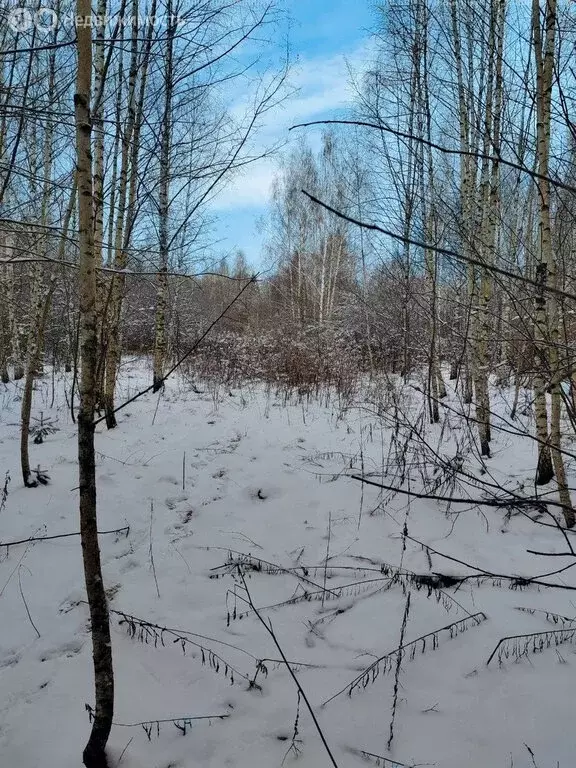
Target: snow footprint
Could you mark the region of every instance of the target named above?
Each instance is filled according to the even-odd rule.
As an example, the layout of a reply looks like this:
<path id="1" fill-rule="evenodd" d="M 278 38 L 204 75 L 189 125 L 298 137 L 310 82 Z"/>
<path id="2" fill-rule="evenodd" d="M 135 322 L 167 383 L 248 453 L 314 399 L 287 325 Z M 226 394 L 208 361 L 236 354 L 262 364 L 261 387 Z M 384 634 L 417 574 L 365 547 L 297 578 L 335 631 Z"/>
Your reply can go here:
<path id="1" fill-rule="evenodd" d="M 164 502 L 167 508 L 171 510 L 176 509 L 177 505 L 188 500 L 189 496 L 187 493 L 184 492 L 176 496 L 170 496 L 166 498 Z"/>
<path id="2" fill-rule="evenodd" d="M 279 487 L 265 484 L 260 485 L 262 486 L 252 486 L 244 489 L 244 495 L 254 501 L 264 502 L 270 499 L 275 499 L 280 497 L 284 494 Z"/>
<path id="3" fill-rule="evenodd" d="M 20 655 L 15 651 L 9 651 L 1 656 L 0 657 L 0 669 L 9 667 L 14 666 L 20 661 Z"/>
<path id="4" fill-rule="evenodd" d="M 174 485 L 179 485 L 180 481 L 178 478 L 172 475 L 163 475 L 158 478 L 159 482 L 165 482 Z"/>
<path id="5" fill-rule="evenodd" d="M 76 655 L 81 651 L 84 644 L 83 640 L 73 640 L 48 650 L 42 653 L 38 656 L 39 660 L 43 662 L 63 656 L 70 658 Z"/>

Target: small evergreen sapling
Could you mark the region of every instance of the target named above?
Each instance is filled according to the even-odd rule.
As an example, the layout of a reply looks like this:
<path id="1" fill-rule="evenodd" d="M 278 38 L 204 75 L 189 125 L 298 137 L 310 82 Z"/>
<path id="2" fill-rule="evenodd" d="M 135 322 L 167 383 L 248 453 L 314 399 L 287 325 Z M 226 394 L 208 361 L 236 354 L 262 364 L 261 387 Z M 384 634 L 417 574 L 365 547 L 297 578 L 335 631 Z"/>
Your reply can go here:
<path id="1" fill-rule="evenodd" d="M 50 419 L 44 419 L 43 412 L 40 412 L 40 417 L 38 418 L 33 417 L 33 421 L 37 422 L 30 427 L 30 435 L 34 438 L 34 443 L 38 445 L 44 443 L 44 438 L 59 431 L 59 428 L 55 426 L 54 422 Z"/>

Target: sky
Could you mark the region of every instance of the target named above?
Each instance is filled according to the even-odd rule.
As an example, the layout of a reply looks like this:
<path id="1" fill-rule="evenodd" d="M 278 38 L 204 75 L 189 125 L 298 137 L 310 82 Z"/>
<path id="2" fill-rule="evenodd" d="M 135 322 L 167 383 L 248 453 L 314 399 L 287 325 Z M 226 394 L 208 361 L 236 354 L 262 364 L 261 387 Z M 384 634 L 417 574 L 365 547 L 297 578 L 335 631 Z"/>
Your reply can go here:
<path id="1" fill-rule="evenodd" d="M 360 67 L 367 59 L 369 31 L 373 21 L 373 12 L 369 0 L 287 0 L 286 6 L 290 15 L 290 56 L 293 63 L 289 77 L 290 85 L 295 91 L 286 102 L 267 115 L 257 139 L 261 146 L 271 146 L 285 141 L 289 143 L 280 152 L 289 151 L 290 142 L 296 141 L 295 133 L 288 134 L 288 127 L 296 123 L 336 116 L 350 101 L 352 92 L 349 82 L 349 67 Z M 232 254 L 239 249 L 243 250 L 250 265 L 259 268 L 265 260 L 263 251 L 265 236 L 259 223 L 266 215 L 272 182 L 278 171 L 279 156 L 255 162 L 218 195 L 211 207 L 218 218 L 214 230 L 214 250 L 220 254 Z M 304 129 L 312 144 L 314 140 L 314 129 Z"/>

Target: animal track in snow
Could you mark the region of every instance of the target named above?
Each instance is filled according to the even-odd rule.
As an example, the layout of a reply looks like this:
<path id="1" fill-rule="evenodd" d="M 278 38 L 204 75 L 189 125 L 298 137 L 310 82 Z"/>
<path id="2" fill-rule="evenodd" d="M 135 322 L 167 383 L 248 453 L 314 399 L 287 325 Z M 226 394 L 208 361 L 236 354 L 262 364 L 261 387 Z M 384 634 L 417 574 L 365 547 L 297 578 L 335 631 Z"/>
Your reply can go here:
<path id="1" fill-rule="evenodd" d="M 171 475 L 163 475 L 158 478 L 159 483 L 160 482 L 164 482 L 175 485 L 177 485 L 181 482 L 175 476 Z"/>
<path id="2" fill-rule="evenodd" d="M 223 499 L 224 497 L 220 495 L 215 495 L 210 499 L 206 499 L 206 500 L 202 502 L 202 506 L 206 506 L 214 502 L 216 502 Z"/>
<path id="3" fill-rule="evenodd" d="M 80 640 L 73 640 L 44 652 L 39 655 L 39 661 L 43 662 L 63 656 L 71 658 L 81 651 L 84 643 Z"/>
<path id="4" fill-rule="evenodd" d="M 98 474 L 97 479 L 97 483 L 104 485 L 115 485 L 117 482 L 113 475 L 116 473 L 108 472 Z"/>
<path id="5" fill-rule="evenodd" d="M 8 651 L 4 656 L 0 657 L 0 669 L 9 667 L 14 666 L 19 662 L 21 657 L 17 652 L 13 651 Z"/>
<path id="6" fill-rule="evenodd" d="M 180 512 L 181 516 L 180 521 L 166 528 L 165 531 L 168 535 L 180 530 L 191 521 L 194 515 L 194 509 L 189 509 L 185 512 Z"/>
<path id="7" fill-rule="evenodd" d="M 176 496 L 170 496 L 165 499 L 164 503 L 168 509 L 172 510 L 176 508 L 178 504 L 188 500 L 189 496 L 187 493 L 184 492 Z"/>
<path id="8" fill-rule="evenodd" d="M 139 567 L 140 565 L 139 561 L 135 558 L 131 557 L 123 563 L 122 568 L 121 566 L 120 573 L 122 574 L 135 569 Z"/>
<path id="9" fill-rule="evenodd" d="M 182 516 L 182 521 L 181 519 L 182 524 L 186 524 L 190 522 L 194 514 L 194 510 L 192 509 L 187 510 Z"/>
<path id="10" fill-rule="evenodd" d="M 253 486 L 245 489 L 245 494 L 251 499 L 260 502 L 275 498 L 279 498 L 282 494 L 281 489 L 275 486 L 263 485 L 261 486 Z"/>

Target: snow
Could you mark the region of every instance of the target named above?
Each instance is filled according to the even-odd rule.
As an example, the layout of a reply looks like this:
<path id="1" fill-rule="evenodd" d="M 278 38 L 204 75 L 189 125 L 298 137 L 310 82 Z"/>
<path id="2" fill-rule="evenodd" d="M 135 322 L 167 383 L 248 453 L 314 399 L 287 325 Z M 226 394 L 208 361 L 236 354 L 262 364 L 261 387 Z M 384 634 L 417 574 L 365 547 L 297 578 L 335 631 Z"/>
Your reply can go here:
<path id="1" fill-rule="evenodd" d="M 521 612 L 518 607 L 576 615 L 571 591 L 530 587 L 523 590 L 472 581 L 445 590 L 444 600 L 412 587 L 405 642 L 482 611 L 487 618 L 456 635 L 440 634 L 437 648 L 402 659 L 392 750 L 387 752 L 395 669 L 366 686 L 321 705 L 383 655 L 397 649 L 407 593 L 400 583 L 390 585 L 378 568 L 385 563 L 423 574 L 431 571 L 427 555 L 417 543 L 401 538 L 405 520 L 409 535 L 439 551 L 496 573 L 536 576 L 570 564 L 570 558 L 535 557 L 525 550 L 564 551 L 567 547 L 559 533 L 516 514 L 507 522 L 501 509 L 458 506 L 447 517 L 440 503 L 401 496 L 390 498 L 350 478 L 351 470 L 377 473 L 386 461 L 391 432 L 362 397 L 344 409 L 336 396 L 320 400 L 283 396 L 255 383 L 240 389 L 209 388 L 197 395 L 177 376 L 160 396 L 149 394 L 120 412 L 117 430 L 96 429 L 99 530 L 130 527 L 129 532 L 100 536 L 104 574 L 112 609 L 179 631 L 189 642 L 143 643 L 131 637 L 114 613 L 112 633 L 116 683 L 116 724 L 110 738 L 111 765 L 126 768 L 248 768 L 298 765 L 307 768 L 331 764 L 303 701 L 299 707 L 297 759 L 291 747 L 298 693 L 269 634 L 247 607 L 238 573 L 224 566 L 230 551 L 259 558 L 287 569 L 276 573 L 245 572 L 253 604 L 263 608 L 326 586 L 333 599 L 314 599 L 263 610 L 288 660 L 304 666 L 294 666 L 340 768 L 366 765 L 358 749 L 404 763 L 452 768 L 533 768 L 532 749 L 538 768 L 573 765 L 571 732 L 575 646 L 569 643 L 515 660 L 486 662 L 501 637 L 556 629 L 542 613 Z M 78 536 L 0 548 L 0 766 L 10 768 L 63 768 L 78 766 L 90 726 L 84 704 L 93 705 L 92 665 Z M 38 380 L 33 413 L 55 421 L 60 430 L 31 448 L 31 463 L 49 472 L 50 485 L 26 490 L 19 479 L 19 382 L 0 391 L 0 480 L 10 471 L 9 495 L 0 517 L 0 542 L 78 531 L 76 433 L 69 414 L 63 377 Z M 536 444 L 498 432 L 488 470 L 498 480 L 531 488 Z M 131 360 L 123 366 L 117 400 L 130 397 L 151 379 L 147 360 Z M 262 690 L 213 669 L 194 642 L 215 652 L 239 673 L 253 680 L 258 659 L 264 659 L 269 674 L 256 677 Z M 148 735 L 130 723 L 221 714 L 227 719 L 195 722 L 185 735 L 169 721 Z M 454 437 L 442 425 L 426 426 L 429 442 L 454 453 Z M 461 577 L 472 571 L 431 554 L 432 570 Z M 576 586 L 572 570 L 546 580 Z M 478 461 L 468 458 L 465 471 L 478 472 Z M 39 635 L 29 621 L 23 595 Z"/>

